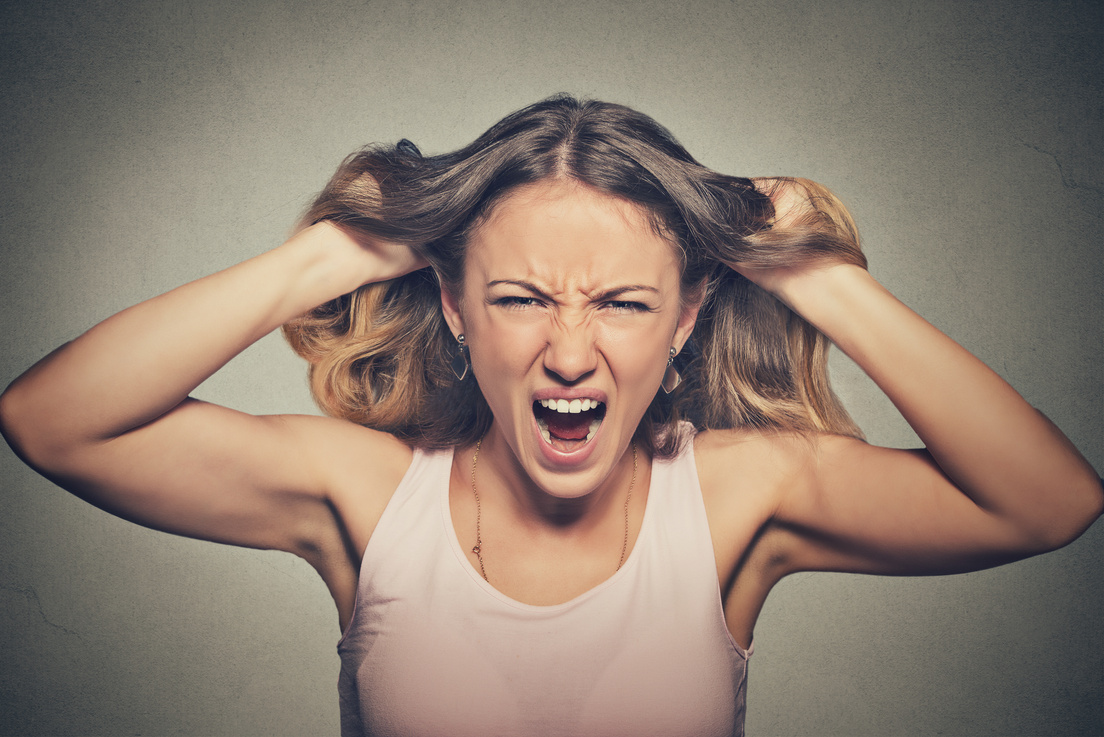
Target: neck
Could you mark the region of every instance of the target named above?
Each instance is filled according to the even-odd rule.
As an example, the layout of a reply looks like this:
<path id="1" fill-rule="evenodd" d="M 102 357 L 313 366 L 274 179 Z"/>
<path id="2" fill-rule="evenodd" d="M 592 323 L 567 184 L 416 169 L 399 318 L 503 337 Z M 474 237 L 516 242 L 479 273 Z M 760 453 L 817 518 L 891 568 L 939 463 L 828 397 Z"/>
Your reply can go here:
<path id="1" fill-rule="evenodd" d="M 627 448 L 608 476 L 595 488 L 577 497 L 565 498 L 549 494 L 532 480 L 493 424 L 481 444 L 476 481 L 480 493 L 488 503 L 505 503 L 513 513 L 536 524 L 565 531 L 587 527 L 604 517 L 606 513 L 619 513 L 633 475 L 633 452 L 631 446 Z M 640 472 L 635 485 L 640 486 Z"/>

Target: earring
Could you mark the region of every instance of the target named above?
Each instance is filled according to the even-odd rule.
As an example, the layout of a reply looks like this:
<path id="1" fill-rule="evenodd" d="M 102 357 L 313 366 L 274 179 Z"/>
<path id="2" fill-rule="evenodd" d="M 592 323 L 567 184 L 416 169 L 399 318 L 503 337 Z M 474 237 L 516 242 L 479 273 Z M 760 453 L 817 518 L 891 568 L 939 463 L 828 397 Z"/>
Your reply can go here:
<path id="1" fill-rule="evenodd" d="M 450 367 L 458 381 L 463 381 L 467 375 L 470 369 L 470 362 L 464 334 L 459 334 L 456 338 L 458 345 L 457 353 L 450 359 Z"/>
<path id="2" fill-rule="evenodd" d="M 670 394 L 680 385 L 682 378 L 675 366 L 673 365 L 675 356 L 677 355 L 677 350 L 672 346 L 670 350 L 666 371 L 661 382 L 661 386 L 666 394 Z"/>

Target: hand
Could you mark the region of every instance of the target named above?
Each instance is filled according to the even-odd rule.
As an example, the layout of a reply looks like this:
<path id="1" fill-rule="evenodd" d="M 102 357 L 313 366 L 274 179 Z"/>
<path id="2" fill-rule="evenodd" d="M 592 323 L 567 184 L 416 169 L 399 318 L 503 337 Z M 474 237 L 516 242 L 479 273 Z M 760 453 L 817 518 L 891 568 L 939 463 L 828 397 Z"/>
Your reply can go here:
<path id="1" fill-rule="evenodd" d="M 852 265 L 824 261 L 789 266 L 767 267 L 753 267 L 741 264 L 730 264 L 732 268 L 761 288 L 769 292 L 788 306 L 801 314 L 801 310 L 798 306 L 800 295 L 814 288 L 816 284 L 831 277 L 834 272 L 845 270 L 861 270 Z"/>
<path id="2" fill-rule="evenodd" d="M 769 197 L 775 210 L 775 216 L 771 222 L 773 227 L 778 228 L 794 227 L 803 216 L 811 214 L 816 211 L 811 202 L 811 193 L 806 183 L 815 185 L 809 180 L 775 177 L 750 178 L 758 190 Z"/>
<path id="3" fill-rule="evenodd" d="M 390 280 L 429 266 L 428 262 L 409 245 L 369 237 L 349 227 L 340 225 L 331 220 L 324 220 L 299 230 L 285 245 L 313 248 L 329 262 L 347 279 L 347 292 L 365 284 Z"/>
<path id="4" fill-rule="evenodd" d="M 793 307 L 793 299 L 799 290 L 807 288 L 811 280 L 815 281 L 840 267 L 865 268 L 865 260 L 859 248 L 857 230 L 849 212 L 832 192 L 818 183 L 805 179 L 768 177 L 752 179 L 758 189 L 770 198 L 775 209 L 772 227 L 751 237 L 760 252 L 768 254 L 752 263 L 740 262 L 728 264 L 736 271 Z"/>

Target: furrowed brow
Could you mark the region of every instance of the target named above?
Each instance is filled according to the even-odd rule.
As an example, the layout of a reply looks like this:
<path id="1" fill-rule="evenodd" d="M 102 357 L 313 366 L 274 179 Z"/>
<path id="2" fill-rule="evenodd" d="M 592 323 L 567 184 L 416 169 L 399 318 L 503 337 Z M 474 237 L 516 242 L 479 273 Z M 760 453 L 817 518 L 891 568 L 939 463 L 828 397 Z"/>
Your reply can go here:
<path id="1" fill-rule="evenodd" d="M 527 290 L 534 294 L 544 297 L 547 296 L 546 292 L 534 284 L 523 280 L 502 279 L 494 280 L 487 283 L 487 288 L 490 288 L 501 285 L 513 285 Z"/>
<path id="2" fill-rule="evenodd" d="M 593 301 L 603 301 L 614 300 L 623 295 L 636 292 L 644 292 L 659 296 L 661 290 L 649 285 L 634 284 L 615 287 L 605 290 L 592 297 Z M 534 294 L 544 297 L 549 295 L 542 289 L 529 281 L 509 279 L 497 279 L 487 283 L 488 288 L 500 285 L 513 285 L 527 290 Z"/>
<path id="3" fill-rule="evenodd" d="M 660 295 L 660 291 L 654 287 L 647 285 L 626 285 L 618 287 L 612 288 L 598 294 L 594 299 L 598 301 L 614 300 L 624 294 L 636 292 L 645 292 L 657 295 Z"/>

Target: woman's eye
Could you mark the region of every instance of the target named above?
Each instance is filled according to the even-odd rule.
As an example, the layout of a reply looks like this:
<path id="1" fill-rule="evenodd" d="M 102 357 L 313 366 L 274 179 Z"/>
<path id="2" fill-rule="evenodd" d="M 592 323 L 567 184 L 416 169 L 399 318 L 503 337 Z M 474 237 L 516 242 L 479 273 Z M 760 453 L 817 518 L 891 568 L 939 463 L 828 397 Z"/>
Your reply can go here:
<path id="1" fill-rule="evenodd" d="M 515 308 L 515 309 L 535 306 L 539 304 L 538 300 L 532 297 L 516 296 L 507 296 L 495 300 L 495 304 L 510 308 Z"/>
<path id="2" fill-rule="evenodd" d="M 606 308 L 618 312 L 642 312 L 649 311 L 648 307 L 640 302 L 626 301 L 612 301 L 605 303 Z"/>

